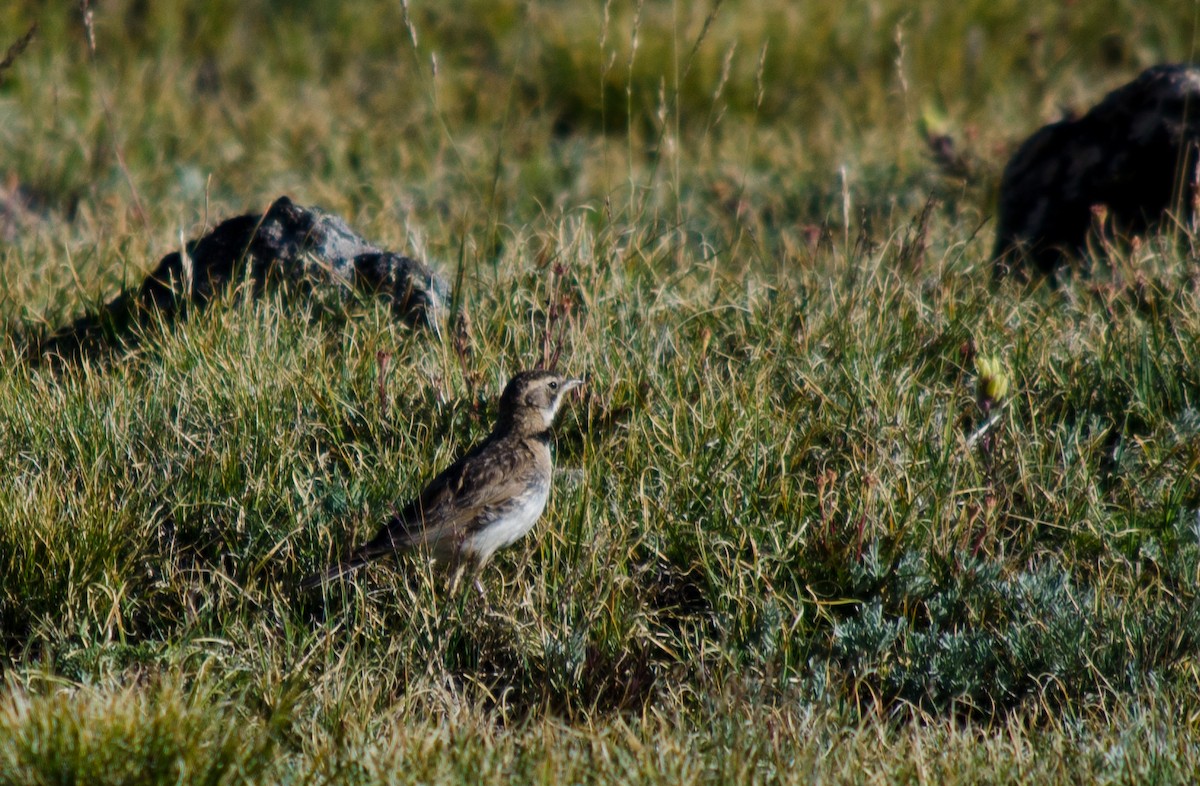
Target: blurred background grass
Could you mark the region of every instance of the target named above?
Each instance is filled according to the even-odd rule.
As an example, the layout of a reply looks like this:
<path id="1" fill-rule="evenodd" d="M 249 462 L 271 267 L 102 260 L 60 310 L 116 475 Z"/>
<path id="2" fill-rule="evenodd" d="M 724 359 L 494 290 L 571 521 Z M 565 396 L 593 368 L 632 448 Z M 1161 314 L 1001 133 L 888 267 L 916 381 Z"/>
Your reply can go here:
<path id="1" fill-rule="evenodd" d="M 1111 268 L 1057 290 L 989 285 L 990 218 L 998 175 L 1012 147 L 1041 124 L 1088 105 L 1150 64 L 1194 57 L 1196 3 L 721 3 L 199 3 L 115 1 L 91 7 L 94 57 L 79 7 L 17 2 L 0 7 L 0 48 L 38 24 L 33 42 L 0 77 L 0 183 L 11 207 L 0 219 L 0 672 L 0 781 L 423 781 L 866 782 L 1182 781 L 1198 764 L 1200 329 L 1195 236 L 1120 253 Z M 409 331 L 369 298 L 329 311 L 275 294 L 251 303 L 236 293 L 180 324 L 151 326 L 135 351 L 62 369 L 26 362 L 19 350 L 25 334 L 62 323 L 141 277 L 160 257 L 229 215 L 261 210 L 280 193 L 339 212 L 367 237 L 464 275 L 461 296 L 470 321 L 458 338 Z M 486 430 L 506 375 L 540 360 L 559 330 L 566 364 L 593 379 L 557 429 L 558 479 L 544 522 L 484 575 L 489 599 L 453 597 L 418 558 L 370 571 L 319 599 L 295 597 L 295 579 L 335 556 Z M 976 357 L 998 357 L 1011 391 L 982 439 Z M 954 160 L 933 154 L 927 136 L 949 136 Z"/>
<path id="2" fill-rule="evenodd" d="M 215 218 L 265 204 L 280 193 L 327 205 L 390 243 L 421 242 L 438 258 L 452 258 L 464 235 L 490 258 L 507 235 L 540 219 L 583 207 L 654 216 L 685 238 L 730 248 L 749 226 L 759 230 L 748 258 L 777 257 L 802 244 L 806 227 L 845 221 L 843 188 L 856 215 L 915 210 L 930 193 L 982 222 L 1006 155 L 1023 136 L 1068 109 L 1081 109 L 1152 62 L 1186 60 L 1193 54 L 1196 8 L 1192 2 L 1094 3 L 970 2 L 948 6 L 877 1 L 846 8 L 820 2 L 740 4 L 472 2 L 451 6 L 362 1 L 333 4 L 130 2 L 94 7 L 95 64 L 78 10 L 15 1 L 0 9 L 0 33 L 11 42 L 36 20 L 40 32 L 0 85 L 5 176 L 42 206 L 70 218 L 86 240 L 104 231 L 132 244 L 120 268 L 139 266 Z M 939 179 L 931 166 L 921 129 L 953 137 L 970 177 Z M 148 220 L 140 222 L 115 150 L 120 150 Z M 108 262 L 85 277 L 111 284 L 115 266 Z M 59 277 L 36 295 L 67 290 Z M 64 268 L 61 249 L 53 248 L 55 270 Z"/>

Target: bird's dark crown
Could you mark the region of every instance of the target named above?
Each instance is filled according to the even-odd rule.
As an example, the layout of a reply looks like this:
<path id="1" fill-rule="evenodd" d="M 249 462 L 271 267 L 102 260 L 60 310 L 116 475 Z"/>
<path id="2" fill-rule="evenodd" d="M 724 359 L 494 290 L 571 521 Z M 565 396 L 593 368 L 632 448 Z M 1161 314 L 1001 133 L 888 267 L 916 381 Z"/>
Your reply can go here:
<path id="1" fill-rule="evenodd" d="M 519 372 L 509 381 L 500 399 L 498 428 L 514 429 L 531 434 L 542 433 L 549 429 L 565 395 L 568 391 L 582 384 L 582 380 L 568 378 L 557 373 L 543 370 Z"/>

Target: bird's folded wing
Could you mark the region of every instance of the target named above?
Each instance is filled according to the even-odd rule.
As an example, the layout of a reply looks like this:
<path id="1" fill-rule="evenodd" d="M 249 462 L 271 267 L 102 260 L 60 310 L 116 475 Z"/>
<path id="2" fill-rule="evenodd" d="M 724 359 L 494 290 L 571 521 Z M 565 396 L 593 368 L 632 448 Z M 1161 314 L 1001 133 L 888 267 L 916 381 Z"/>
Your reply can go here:
<path id="1" fill-rule="evenodd" d="M 488 509 L 502 504 L 523 492 L 528 482 L 516 468 L 528 457 L 521 456 L 519 451 L 482 449 L 468 453 L 435 478 L 418 497 L 396 514 L 374 540 L 362 548 L 365 552 L 437 544 L 448 539 L 463 539 L 484 524 Z"/>

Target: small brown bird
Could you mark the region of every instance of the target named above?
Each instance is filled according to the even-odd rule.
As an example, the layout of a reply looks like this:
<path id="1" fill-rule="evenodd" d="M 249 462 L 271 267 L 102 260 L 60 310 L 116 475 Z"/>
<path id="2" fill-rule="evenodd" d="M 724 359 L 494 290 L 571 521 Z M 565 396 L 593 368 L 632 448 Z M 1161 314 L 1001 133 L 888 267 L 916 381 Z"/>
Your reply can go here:
<path id="1" fill-rule="evenodd" d="M 403 550 L 426 547 L 436 559 L 447 561 L 456 568 L 469 561 L 482 568 L 496 550 L 513 543 L 529 531 L 541 516 L 549 496 L 552 471 L 549 430 L 566 393 L 584 383 L 549 371 L 536 370 L 519 373 L 510 380 L 501 397 L 497 424 L 489 436 L 439 475 L 416 498 L 391 518 L 374 538 L 354 551 L 347 559 L 302 581 L 303 590 L 343 576 L 375 559 Z"/>

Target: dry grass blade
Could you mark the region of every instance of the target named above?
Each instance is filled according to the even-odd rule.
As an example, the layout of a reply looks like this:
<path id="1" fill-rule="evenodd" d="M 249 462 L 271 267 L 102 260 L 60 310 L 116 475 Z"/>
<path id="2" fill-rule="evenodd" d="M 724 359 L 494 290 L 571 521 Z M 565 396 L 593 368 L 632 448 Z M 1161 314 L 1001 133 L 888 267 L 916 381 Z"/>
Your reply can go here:
<path id="1" fill-rule="evenodd" d="M 26 49 L 34 38 L 38 27 L 36 21 L 30 25 L 28 30 L 8 47 L 3 58 L 0 58 L 0 83 L 4 80 L 6 71 L 10 69 L 17 59 Z"/>

